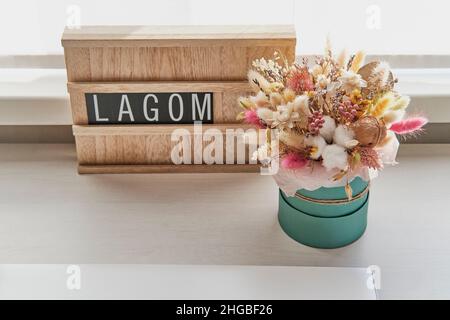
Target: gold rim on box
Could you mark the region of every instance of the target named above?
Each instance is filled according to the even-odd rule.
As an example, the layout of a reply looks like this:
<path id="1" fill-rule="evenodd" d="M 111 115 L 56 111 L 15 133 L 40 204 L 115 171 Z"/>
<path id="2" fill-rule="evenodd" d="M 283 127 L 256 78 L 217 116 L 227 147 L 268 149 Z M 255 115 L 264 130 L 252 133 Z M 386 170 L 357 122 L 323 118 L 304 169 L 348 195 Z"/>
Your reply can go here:
<path id="1" fill-rule="evenodd" d="M 317 199 L 308 197 L 297 192 L 296 191 L 295 197 L 296 197 L 302 200 L 314 203 L 322 204 L 335 205 L 346 204 L 351 203 L 363 197 L 369 190 L 369 183 L 364 190 L 357 194 L 357 195 L 353 196 L 351 200 L 345 199 Z"/>

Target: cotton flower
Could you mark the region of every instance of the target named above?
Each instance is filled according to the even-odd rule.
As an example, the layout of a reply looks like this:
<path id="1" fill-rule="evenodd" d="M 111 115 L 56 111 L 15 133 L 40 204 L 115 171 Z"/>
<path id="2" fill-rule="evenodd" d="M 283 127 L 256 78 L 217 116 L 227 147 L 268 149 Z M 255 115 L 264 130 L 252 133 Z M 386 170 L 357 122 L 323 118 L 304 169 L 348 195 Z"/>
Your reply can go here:
<path id="1" fill-rule="evenodd" d="M 318 135 L 314 136 L 310 136 L 306 137 L 304 142 L 306 146 L 312 147 L 311 153 L 310 154 L 310 158 L 313 159 L 317 159 L 321 156 L 323 151 L 327 144 L 325 140 L 322 136 Z"/>
<path id="2" fill-rule="evenodd" d="M 339 125 L 334 132 L 333 141 L 336 144 L 341 146 L 345 148 L 351 148 L 357 145 L 358 141 L 354 139 L 354 132 L 348 127 L 344 125 Z"/>
<path id="3" fill-rule="evenodd" d="M 348 156 L 345 148 L 341 146 L 336 144 L 328 145 L 324 148 L 322 155 L 322 160 L 323 158 L 322 164 L 327 170 L 331 170 L 335 168 L 342 170 L 346 170 L 348 165 Z"/>
<path id="4" fill-rule="evenodd" d="M 323 137 L 324 137 L 327 142 L 330 143 L 332 142 L 334 134 L 336 127 L 335 120 L 329 116 L 324 116 L 323 118 L 324 122 L 321 129 L 319 130 L 319 134 Z"/>
<path id="5" fill-rule="evenodd" d="M 349 94 L 355 89 L 359 89 L 366 86 L 367 85 L 366 81 L 362 79 L 361 75 L 358 74 L 352 71 L 350 71 L 344 70 L 343 73 L 338 79 L 341 85 L 341 88 L 348 94 Z"/>

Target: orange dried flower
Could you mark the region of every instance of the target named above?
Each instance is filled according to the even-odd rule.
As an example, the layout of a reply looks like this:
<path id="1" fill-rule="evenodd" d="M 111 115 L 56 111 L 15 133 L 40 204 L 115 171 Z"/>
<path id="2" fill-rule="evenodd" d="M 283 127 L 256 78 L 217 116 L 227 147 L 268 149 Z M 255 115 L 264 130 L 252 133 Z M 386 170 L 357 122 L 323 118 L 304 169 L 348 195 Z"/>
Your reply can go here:
<path id="1" fill-rule="evenodd" d="M 314 84 L 311 75 L 305 66 L 300 68 L 297 68 L 291 72 L 287 79 L 286 84 L 287 88 L 288 88 L 294 91 L 299 94 L 308 91 L 313 91 L 314 89 Z"/>

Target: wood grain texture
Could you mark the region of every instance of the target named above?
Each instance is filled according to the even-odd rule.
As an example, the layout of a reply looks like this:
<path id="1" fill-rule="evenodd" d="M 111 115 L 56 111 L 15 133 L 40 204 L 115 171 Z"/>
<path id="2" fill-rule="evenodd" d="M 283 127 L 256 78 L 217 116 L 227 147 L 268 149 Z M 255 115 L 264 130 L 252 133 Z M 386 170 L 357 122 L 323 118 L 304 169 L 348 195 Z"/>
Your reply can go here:
<path id="1" fill-rule="evenodd" d="M 228 125 L 203 125 L 200 132 L 192 125 L 139 125 L 117 126 L 80 126 L 74 125 L 73 130 L 76 141 L 79 165 L 166 165 L 177 167 L 171 157 L 173 150 L 178 150 L 176 154 L 184 155 L 185 151 L 189 153 L 189 162 L 180 164 L 191 164 L 195 165 L 210 164 L 206 159 L 205 155 L 207 146 L 217 139 L 222 139 L 217 150 L 207 154 L 216 155 L 216 151 L 222 153 L 218 155 L 218 159 L 211 167 L 218 165 L 236 165 L 257 164 L 249 159 L 255 150 L 255 146 L 246 145 L 243 137 L 245 132 L 252 132 L 253 128 L 230 124 Z M 200 146 L 200 159 L 196 159 L 194 152 L 194 145 Z M 175 149 L 185 143 L 183 150 Z M 125 172 L 130 172 L 129 168 L 123 167 Z M 147 171 L 155 172 L 155 168 Z M 173 132 L 177 134 L 172 137 Z M 215 172 L 212 168 L 210 172 Z M 206 169 L 198 169 L 201 171 Z"/>
<path id="2" fill-rule="evenodd" d="M 66 65 L 68 72 L 68 81 L 162 81 L 166 80 L 193 81 L 244 80 L 253 60 L 257 58 L 272 58 L 276 50 L 287 57 L 291 63 L 295 58 L 295 41 L 291 43 L 284 43 L 275 45 L 269 44 L 257 46 L 247 43 L 237 48 L 221 42 L 222 46 L 186 47 L 137 47 L 133 48 L 117 47 L 65 48 L 66 56 Z"/>
<path id="3" fill-rule="evenodd" d="M 208 165 L 178 165 L 177 166 L 171 165 L 78 165 L 78 173 L 83 174 L 140 174 L 151 173 L 155 174 L 162 173 L 246 173 L 255 173 L 260 171 L 260 165 L 245 164 L 241 165 Z"/>
<path id="4" fill-rule="evenodd" d="M 164 169 L 146 169 L 148 165 L 172 166 L 171 152 L 177 142 L 171 141 L 171 132 L 177 129 L 185 129 L 188 136 L 192 135 L 193 126 L 163 126 L 159 125 L 135 126 L 86 126 L 88 122 L 85 93 L 156 92 L 213 92 L 213 104 L 214 126 L 204 126 L 203 130 L 216 129 L 223 139 L 226 128 L 242 129 L 246 127 L 237 123 L 236 116 L 241 110 L 237 101 L 238 97 L 249 93 L 250 88 L 246 81 L 248 69 L 256 58 L 272 58 L 276 51 L 284 55 L 289 62 L 294 62 L 296 40 L 294 26 L 136 26 L 88 27 L 72 30 L 66 29 L 62 38 L 64 49 L 72 111 L 79 163 L 82 167 L 91 166 L 106 166 L 112 170 L 130 172 L 130 166 L 136 166 L 137 171 L 156 171 Z M 249 161 L 251 150 L 243 144 L 242 137 L 232 143 L 224 138 L 223 162 L 241 168 Z M 227 155 L 225 150 L 239 150 L 237 154 Z M 204 148 L 210 143 L 207 139 L 201 142 Z M 222 170 L 218 169 L 197 169 L 207 171 Z M 190 155 L 193 160 L 195 155 L 192 149 Z"/>
<path id="5" fill-rule="evenodd" d="M 104 136 L 115 135 L 122 135 L 126 136 L 133 135 L 139 135 L 162 134 L 173 131 L 177 129 L 183 129 L 188 131 L 191 133 L 195 133 L 194 125 L 180 125 L 158 124 L 156 125 L 73 125 L 72 128 L 75 136 L 95 136 L 100 135 Z M 252 126 L 243 124 L 202 124 L 202 130 L 215 129 L 222 131 L 229 129 L 233 130 L 244 129 L 242 130 L 254 129 Z"/>
<path id="6" fill-rule="evenodd" d="M 84 125 L 88 124 L 85 93 L 136 93 L 143 92 L 148 93 L 181 92 L 213 92 L 213 101 L 214 123 L 220 124 L 225 123 L 239 123 L 235 116 L 242 110 L 238 103 L 238 97 L 246 95 L 250 93 L 250 85 L 245 81 L 233 81 L 229 82 L 225 81 L 200 82 L 176 81 L 167 81 L 163 82 L 81 82 L 83 83 L 71 82 L 68 83 L 68 89 L 70 96 L 73 120 L 74 124 L 79 125 Z"/>
<path id="7" fill-rule="evenodd" d="M 279 51 L 292 63 L 295 58 L 295 47 L 296 43 L 295 32 L 292 26 L 233 26 L 223 27 L 217 26 L 175 27 L 84 27 L 78 30 L 65 30 L 62 41 L 65 51 L 68 81 L 157 81 L 166 80 L 193 81 L 244 80 L 253 60 L 260 57 L 271 58 L 275 51 Z"/>
<path id="8" fill-rule="evenodd" d="M 98 71 L 98 68 L 91 68 L 98 64 L 98 61 L 93 57 L 95 63 L 91 65 L 91 56 L 89 48 L 73 48 L 69 50 L 64 48 L 65 64 L 66 64 L 67 76 L 68 79 L 75 79 L 78 81 L 90 81 L 91 77 L 91 69 L 94 72 Z"/>

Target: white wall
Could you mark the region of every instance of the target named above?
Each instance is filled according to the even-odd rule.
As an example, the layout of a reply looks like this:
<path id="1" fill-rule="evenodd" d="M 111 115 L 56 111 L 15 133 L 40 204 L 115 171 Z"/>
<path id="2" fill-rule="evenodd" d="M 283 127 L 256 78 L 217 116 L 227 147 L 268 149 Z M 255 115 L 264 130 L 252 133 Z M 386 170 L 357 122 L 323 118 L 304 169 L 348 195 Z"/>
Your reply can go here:
<path id="1" fill-rule="evenodd" d="M 328 34 L 337 47 L 346 47 L 352 50 L 363 48 L 369 53 L 380 54 L 410 53 L 431 54 L 450 54 L 450 41 L 446 41 L 446 33 L 450 28 L 450 20 L 447 16 L 450 9 L 450 2 L 438 0 L 417 1 L 395 0 L 300 0 L 157 0 L 20 0 L 3 0 L 0 16 L 0 55 L 11 54 L 62 53 L 59 38 L 69 18 L 67 10 L 72 5 L 77 5 L 81 11 L 81 24 L 87 25 L 114 24 L 130 25 L 151 24 L 296 24 L 299 40 L 299 53 L 319 53 Z"/>

